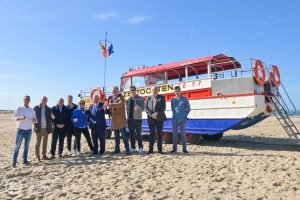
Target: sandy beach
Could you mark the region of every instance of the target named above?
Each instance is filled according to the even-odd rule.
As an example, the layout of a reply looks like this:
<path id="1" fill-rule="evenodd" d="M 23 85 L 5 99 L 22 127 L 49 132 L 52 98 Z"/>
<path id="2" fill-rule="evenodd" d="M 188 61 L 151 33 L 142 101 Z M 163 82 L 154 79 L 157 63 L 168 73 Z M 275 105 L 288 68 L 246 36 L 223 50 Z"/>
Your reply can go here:
<path id="1" fill-rule="evenodd" d="M 176 155 L 167 154 L 139 155 L 126 156 L 122 154 L 116 155 L 109 154 L 113 151 L 114 139 L 107 140 L 107 153 L 102 157 L 90 155 L 85 139 L 82 139 L 82 157 L 64 155 L 64 158 L 39 163 L 35 160 L 34 149 L 36 138 L 33 133 L 29 153 L 29 160 L 33 162 L 31 166 L 23 166 L 21 157 L 23 152 L 22 146 L 20 150 L 17 167 L 13 169 L 10 164 L 15 138 L 15 123 L 11 119 L 12 114 L 0 114 L 0 182 L 0 199 L 141 199 L 145 200 L 156 199 L 269 199 L 300 199 L 300 145 L 294 144 L 288 137 L 275 118 L 272 117 L 252 127 L 243 130 L 226 132 L 224 137 L 219 142 L 202 142 L 198 145 L 188 145 L 189 154 L 184 156 L 181 152 Z M 300 129 L 300 118 L 294 118 L 296 125 Z M 172 145 L 164 145 L 164 151 L 169 152 Z M 148 142 L 144 140 L 145 150 L 148 150 Z M 51 135 L 48 144 L 48 152 L 50 148 Z"/>

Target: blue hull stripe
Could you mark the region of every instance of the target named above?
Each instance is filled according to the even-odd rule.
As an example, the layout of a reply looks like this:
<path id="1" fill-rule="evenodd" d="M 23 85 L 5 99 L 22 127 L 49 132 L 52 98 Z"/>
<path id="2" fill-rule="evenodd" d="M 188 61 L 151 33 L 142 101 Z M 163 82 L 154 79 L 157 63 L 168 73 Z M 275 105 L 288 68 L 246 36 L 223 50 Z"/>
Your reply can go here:
<path id="1" fill-rule="evenodd" d="M 186 125 L 186 131 L 187 133 L 198 134 L 207 134 L 211 135 L 221 133 L 228 130 L 232 127 L 241 122 L 245 120 L 243 119 L 188 119 Z M 172 129 L 172 119 L 168 119 L 168 120 L 164 122 L 164 125 L 163 132 L 173 132 Z M 148 123 L 146 119 L 143 119 L 142 124 L 142 131 L 145 132 L 149 132 L 149 128 Z M 111 121 L 107 120 L 107 125 L 110 126 L 110 122 Z"/>
<path id="2" fill-rule="evenodd" d="M 230 129 L 242 129 L 253 125 L 261 121 L 267 117 L 262 113 L 252 118 L 236 119 L 188 119 L 186 125 L 186 131 L 187 133 L 196 134 L 205 134 L 212 135 L 222 133 Z M 164 125 L 163 132 L 173 132 L 172 129 L 172 119 L 166 119 L 168 120 L 164 122 Z M 142 132 L 149 132 L 149 128 L 148 124 L 147 119 L 143 119 L 142 124 Z M 110 120 L 107 120 L 107 125 L 110 126 Z"/>

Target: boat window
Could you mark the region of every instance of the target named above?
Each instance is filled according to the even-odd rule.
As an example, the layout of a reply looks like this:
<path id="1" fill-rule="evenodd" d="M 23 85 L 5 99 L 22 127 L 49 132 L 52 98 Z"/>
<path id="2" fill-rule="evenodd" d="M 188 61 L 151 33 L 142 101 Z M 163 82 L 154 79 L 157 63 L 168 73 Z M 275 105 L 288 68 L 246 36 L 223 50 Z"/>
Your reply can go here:
<path id="1" fill-rule="evenodd" d="M 146 86 L 146 81 L 145 76 L 135 76 L 133 77 L 132 78 L 132 85 L 138 88 L 138 87 L 142 87 Z"/>
<path id="2" fill-rule="evenodd" d="M 131 77 L 123 77 L 121 83 L 121 88 L 122 90 L 126 90 L 130 88 L 131 84 Z"/>
<path id="3" fill-rule="evenodd" d="M 178 70 L 170 69 L 172 70 L 169 70 L 167 71 L 168 83 L 177 83 L 182 81 L 182 76 L 181 76 L 179 71 L 178 73 Z M 182 71 L 181 73 L 185 73 L 184 72 L 184 70 L 180 70 Z"/>
<path id="4" fill-rule="evenodd" d="M 146 85 L 156 85 L 163 84 L 167 81 L 165 81 L 165 77 L 163 72 L 159 73 L 155 73 L 147 75 L 146 76 Z"/>
<path id="5" fill-rule="evenodd" d="M 191 80 L 195 80 L 198 79 L 198 71 L 193 67 L 188 65 L 186 66 L 187 68 L 188 80 L 186 80 L 186 77 L 184 77 L 185 82 L 186 81 Z"/>

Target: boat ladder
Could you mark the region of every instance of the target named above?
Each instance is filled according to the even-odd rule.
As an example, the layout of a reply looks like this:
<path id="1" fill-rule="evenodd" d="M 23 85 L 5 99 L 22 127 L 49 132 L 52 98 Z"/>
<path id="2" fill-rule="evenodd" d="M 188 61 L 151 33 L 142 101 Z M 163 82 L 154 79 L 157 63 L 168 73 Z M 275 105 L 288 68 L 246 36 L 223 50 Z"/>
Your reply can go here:
<path id="1" fill-rule="evenodd" d="M 289 115 L 289 111 L 286 105 L 286 104 L 280 94 L 279 96 L 275 96 L 269 97 L 269 99 L 272 103 L 276 109 L 276 110 L 274 113 L 274 114 L 281 125 L 284 129 L 285 131 L 291 139 L 295 139 L 296 141 L 296 142 L 300 143 L 300 134 L 297 128 L 291 119 Z"/>
<path id="2" fill-rule="evenodd" d="M 274 114 L 278 121 L 284 129 L 285 131 L 291 139 L 295 139 L 297 143 L 300 143 L 300 134 L 297 128 L 293 122 L 290 117 L 296 113 L 296 108 L 290 97 L 281 81 L 280 83 L 281 89 L 282 89 L 290 105 L 292 106 L 293 110 L 291 111 L 279 92 L 279 87 L 278 90 L 274 93 L 278 93 L 276 95 L 268 96 L 269 101 L 273 104 L 276 110 Z M 270 77 L 270 72 L 267 67 L 266 70 Z M 275 85 L 275 82 L 271 79 L 272 84 Z M 274 66 L 270 65 L 270 68 Z"/>

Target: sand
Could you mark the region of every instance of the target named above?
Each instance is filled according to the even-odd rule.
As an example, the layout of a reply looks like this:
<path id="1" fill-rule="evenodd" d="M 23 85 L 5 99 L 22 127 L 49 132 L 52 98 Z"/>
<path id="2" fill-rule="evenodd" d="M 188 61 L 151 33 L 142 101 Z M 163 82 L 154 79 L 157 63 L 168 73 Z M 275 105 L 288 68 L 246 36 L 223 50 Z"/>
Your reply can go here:
<path id="1" fill-rule="evenodd" d="M 0 194 L 0 199 L 144 199 L 258 199 L 300 199 L 300 145 L 294 144 L 279 125 L 275 118 L 270 118 L 252 127 L 243 130 L 226 132 L 224 137 L 218 142 L 202 142 L 198 145 L 188 145 L 189 154 L 178 153 L 178 155 L 165 154 L 143 155 L 112 155 L 114 140 L 107 140 L 107 153 L 102 157 L 90 155 L 84 136 L 82 140 L 82 157 L 73 155 L 50 161 L 37 162 L 34 155 L 35 135 L 32 136 L 28 159 L 32 162 L 32 166 L 23 166 L 21 156 L 23 151 L 22 146 L 20 150 L 17 168 L 11 168 L 10 164 L 15 138 L 15 124 L 11 119 L 11 114 L 0 114 Z M 162 146 L 166 152 L 171 150 L 171 145 Z M 295 118 L 296 125 L 300 129 L 300 118 Z M 148 142 L 144 141 L 145 150 L 148 150 Z M 48 152 L 50 149 L 50 142 L 48 142 Z"/>

